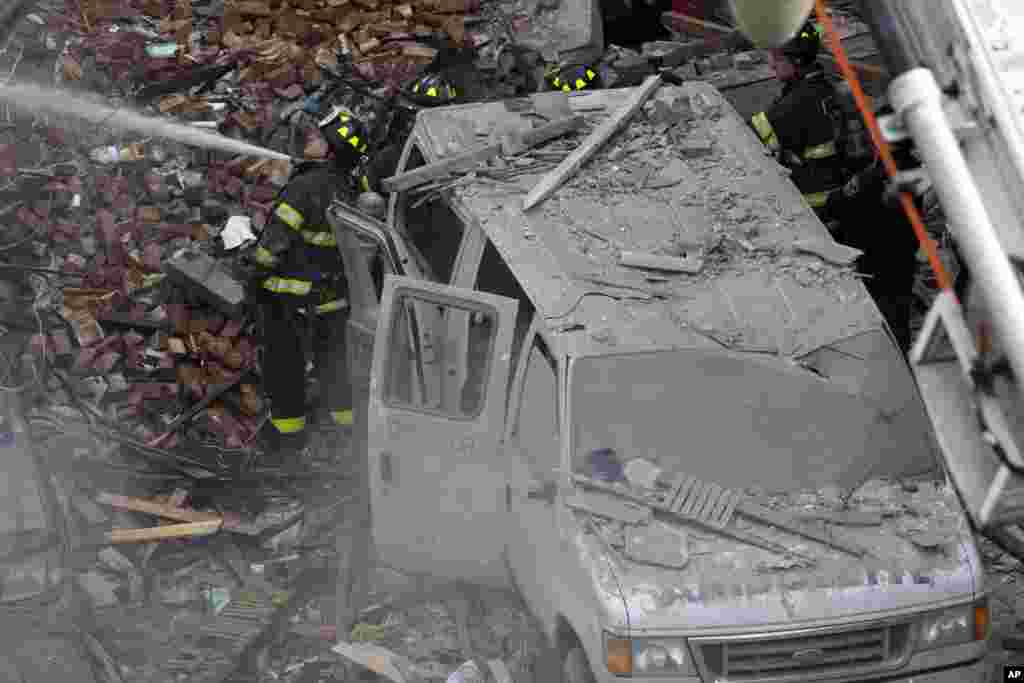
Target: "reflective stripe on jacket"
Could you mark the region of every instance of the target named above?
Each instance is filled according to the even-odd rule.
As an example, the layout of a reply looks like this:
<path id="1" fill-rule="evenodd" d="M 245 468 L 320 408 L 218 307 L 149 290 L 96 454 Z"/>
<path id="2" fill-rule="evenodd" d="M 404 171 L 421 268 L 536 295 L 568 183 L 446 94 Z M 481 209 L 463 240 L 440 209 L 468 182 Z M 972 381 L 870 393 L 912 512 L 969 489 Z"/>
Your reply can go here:
<path id="1" fill-rule="evenodd" d="M 322 247 L 336 247 L 337 243 L 332 230 L 325 228 L 303 230 L 306 220 L 303 214 L 287 203 L 282 201 L 275 211 L 275 215 L 294 230 L 300 233 L 304 242 L 313 246 Z"/>
<path id="2" fill-rule="evenodd" d="M 308 280 L 273 276 L 263 280 L 263 287 L 268 291 L 280 294 L 289 294 L 299 296 L 308 296 L 312 290 L 313 283 Z"/>

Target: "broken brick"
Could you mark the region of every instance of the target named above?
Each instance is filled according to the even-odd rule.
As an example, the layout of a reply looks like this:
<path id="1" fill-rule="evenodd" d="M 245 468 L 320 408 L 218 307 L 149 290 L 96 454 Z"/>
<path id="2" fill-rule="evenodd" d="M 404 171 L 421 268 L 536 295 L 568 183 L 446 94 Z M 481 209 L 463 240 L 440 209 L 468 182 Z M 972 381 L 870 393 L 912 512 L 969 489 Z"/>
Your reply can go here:
<path id="1" fill-rule="evenodd" d="M 67 145 L 67 132 L 62 128 L 54 126 L 49 126 L 44 130 L 44 135 L 48 144 L 55 147 L 63 147 Z"/>
<path id="2" fill-rule="evenodd" d="M 51 334 L 51 341 L 54 352 L 56 355 L 61 356 L 69 355 L 72 351 L 71 342 L 67 332 L 61 329 L 58 329 Z"/>
<path id="3" fill-rule="evenodd" d="M 125 349 L 138 347 L 145 342 L 145 338 L 140 334 L 136 332 L 129 332 L 122 337 Z"/>
<path id="4" fill-rule="evenodd" d="M 159 272 L 161 268 L 162 251 L 159 244 L 155 242 L 148 242 L 144 248 L 143 253 L 143 265 L 149 272 Z"/>
<path id="5" fill-rule="evenodd" d="M 222 328 L 219 333 L 222 337 L 232 338 L 236 337 L 240 334 L 242 327 L 242 322 L 235 319 L 229 319 Z"/>
<path id="6" fill-rule="evenodd" d="M 97 371 L 104 374 L 111 372 L 123 355 L 115 351 L 111 351 L 104 354 L 93 363 L 93 368 Z"/>
<path id="7" fill-rule="evenodd" d="M 59 222 L 50 226 L 50 238 L 56 242 L 64 242 L 80 239 L 80 231 L 79 226 L 69 223 L 63 222 Z"/>
<path id="8" fill-rule="evenodd" d="M 119 241 L 119 232 L 115 223 L 115 217 L 111 212 L 105 209 L 100 209 L 96 212 L 97 228 L 104 243 L 111 244 Z"/>
<path id="9" fill-rule="evenodd" d="M 228 178 L 224 184 L 223 192 L 232 197 L 237 198 L 241 196 L 243 189 L 243 182 L 238 178 L 233 176 Z M 326 156 L 326 143 L 324 143 L 324 156 Z"/>
<path id="10" fill-rule="evenodd" d="M 69 254 L 65 259 L 63 271 L 72 272 L 79 272 L 86 266 L 86 259 L 80 255 L 76 254 Z"/>
<path id="11" fill-rule="evenodd" d="M 96 360 L 100 352 L 96 346 L 81 348 L 74 364 L 74 370 L 80 372 L 88 371 Z"/>
<path id="12" fill-rule="evenodd" d="M 280 97 L 284 99 L 291 100 L 297 99 L 305 94 L 303 87 L 297 83 L 294 83 L 284 88 L 275 89 L 275 93 Z"/>
<path id="13" fill-rule="evenodd" d="M 17 210 L 16 215 L 17 219 L 23 224 L 35 230 L 39 230 L 44 227 L 42 217 L 35 212 L 25 207 L 21 207 Z"/>

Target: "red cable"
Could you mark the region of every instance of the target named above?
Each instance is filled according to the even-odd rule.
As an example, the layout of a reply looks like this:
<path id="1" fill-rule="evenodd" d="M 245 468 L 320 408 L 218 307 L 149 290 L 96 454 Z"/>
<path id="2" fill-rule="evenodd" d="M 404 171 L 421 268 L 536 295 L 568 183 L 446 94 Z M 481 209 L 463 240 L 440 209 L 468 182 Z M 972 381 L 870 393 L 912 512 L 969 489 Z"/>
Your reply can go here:
<path id="1" fill-rule="evenodd" d="M 824 28 L 829 41 L 831 50 L 837 61 L 844 79 L 849 83 L 858 108 L 867 125 L 886 171 L 891 179 L 896 180 L 898 169 L 889 147 L 882 136 L 876 117 L 868 104 L 859 80 L 849 61 L 839 35 L 826 11 L 824 0 L 815 0 L 815 7 L 817 18 Z M 952 281 L 940 259 L 936 245 L 929 235 L 911 194 L 905 192 L 900 194 L 901 205 L 914 230 L 920 245 L 924 249 L 940 289 L 949 291 L 952 287 Z"/>

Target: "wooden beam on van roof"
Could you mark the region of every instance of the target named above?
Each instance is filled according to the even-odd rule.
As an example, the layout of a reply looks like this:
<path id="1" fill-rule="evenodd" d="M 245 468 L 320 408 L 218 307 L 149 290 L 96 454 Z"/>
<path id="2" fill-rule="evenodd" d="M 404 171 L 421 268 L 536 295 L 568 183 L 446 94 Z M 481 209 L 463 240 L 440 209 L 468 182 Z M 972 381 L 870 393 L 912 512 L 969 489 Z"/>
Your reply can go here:
<path id="1" fill-rule="evenodd" d="M 506 150 L 510 153 L 519 153 L 583 127 L 585 120 L 583 116 L 578 114 L 558 119 L 519 134 L 510 132 L 508 137 L 497 143 L 485 145 L 476 149 L 387 178 L 381 183 L 387 192 L 405 191 L 456 172 L 470 170 L 478 164 L 496 157 Z"/>
<path id="2" fill-rule="evenodd" d="M 587 139 L 552 171 L 541 179 L 524 200 L 522 207 L 525 212 L 545 199 L 592 158 L 601 147 L 606 143 L 634 116 L 661 85 L 663 78 L 659 75 L 654 75 L 647 78 L 643 84 L 632 92 L 629 98 L 618 111 L 613 114 L 591 133 Z"/>

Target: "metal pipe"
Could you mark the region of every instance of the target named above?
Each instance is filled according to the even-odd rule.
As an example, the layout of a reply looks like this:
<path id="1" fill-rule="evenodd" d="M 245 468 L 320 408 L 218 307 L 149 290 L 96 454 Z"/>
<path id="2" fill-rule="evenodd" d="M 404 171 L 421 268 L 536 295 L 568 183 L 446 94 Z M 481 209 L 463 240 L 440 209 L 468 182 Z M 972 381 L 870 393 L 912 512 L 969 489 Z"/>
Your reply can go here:
<path id="1" fill-rule="evenodd" d="M 949 218 L 949 225 L 957 244 L 964 256 L 985 302 L 989 308 L 994 332 L 1001 342 L 1015 375 L 1024 379 L 1024 295 L 1016 272 L 1005 253 L 954 133 L 947 120 L 942 104 L 943 95 L 931 70 L 916 68 L 895 78 L 889 87 L 889 97 L 893 107 L 903 118 L 930 173 L 934 187 Z"/>

